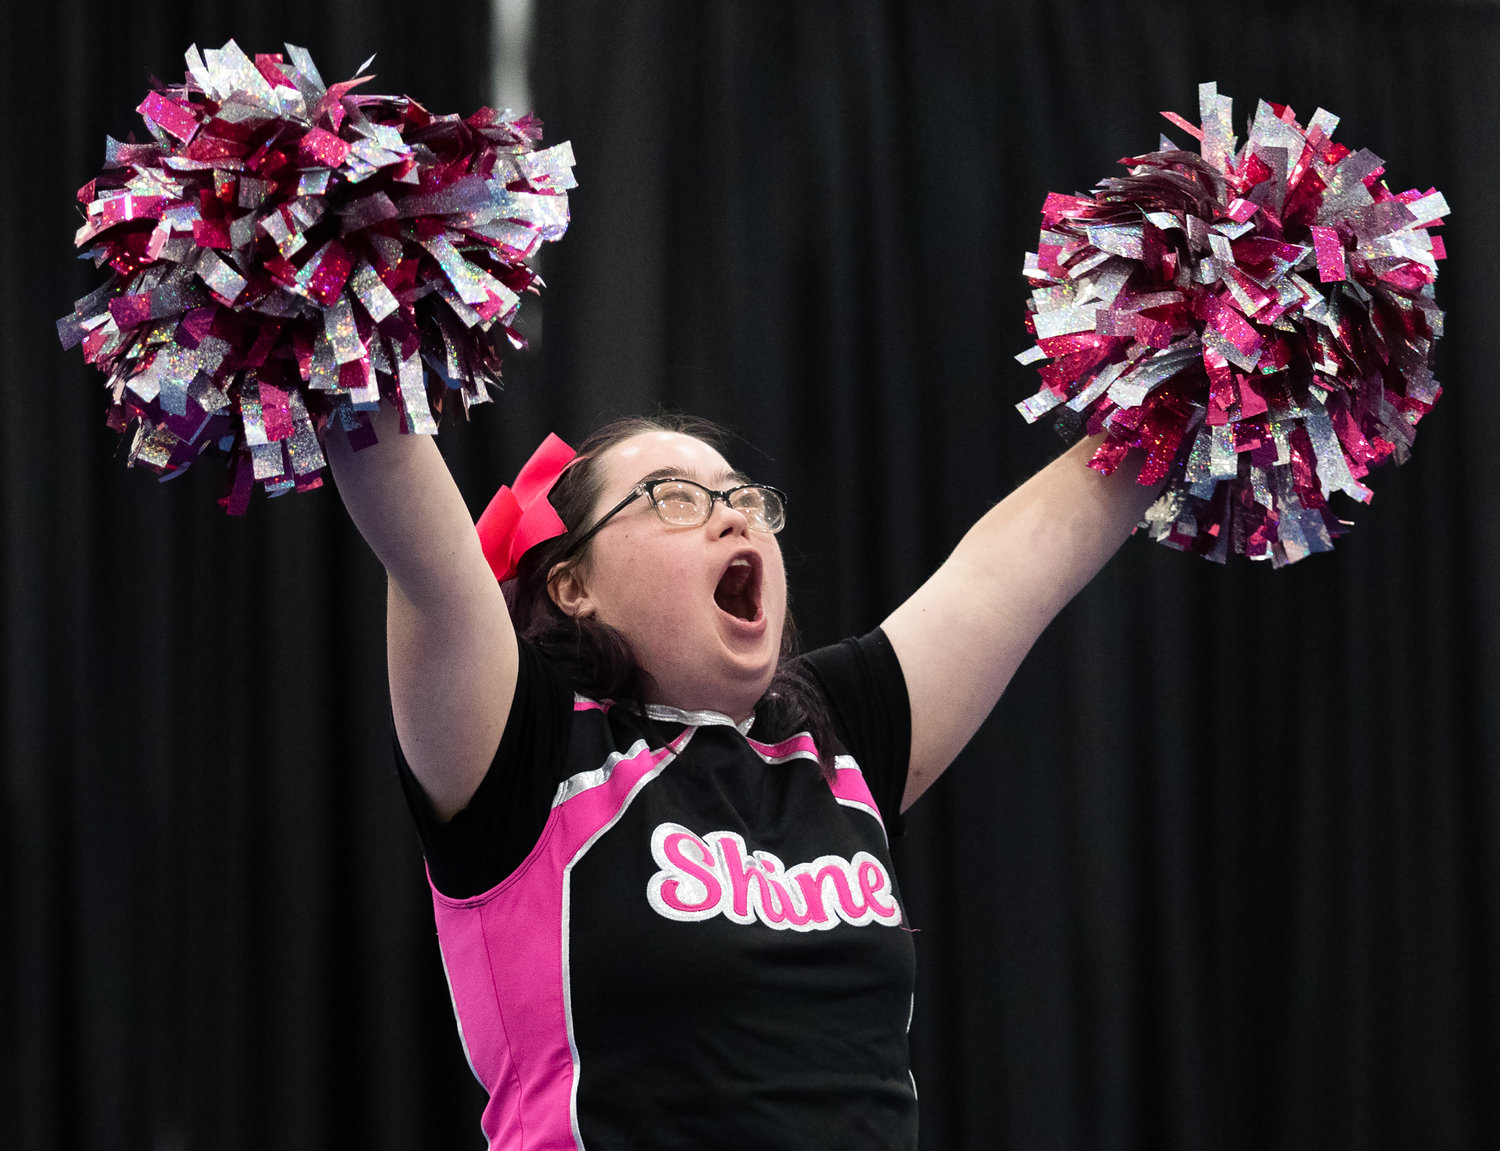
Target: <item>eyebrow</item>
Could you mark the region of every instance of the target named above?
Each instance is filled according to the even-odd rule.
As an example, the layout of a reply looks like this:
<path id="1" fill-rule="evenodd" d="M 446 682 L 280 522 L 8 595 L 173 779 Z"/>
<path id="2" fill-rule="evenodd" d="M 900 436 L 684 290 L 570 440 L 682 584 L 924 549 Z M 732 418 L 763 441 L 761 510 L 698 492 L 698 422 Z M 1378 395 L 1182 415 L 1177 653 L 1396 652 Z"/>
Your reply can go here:
<path id="1" fill-rule="evenodd" d="M 692 480 L 696 482 L 704 482 L 701 478 L 697 477 L 688 469 L 665 467 L 656 470 L 642 477 L 636 482 L 643 483 L 657 480 L 679 478 Z M 748 476 L 741 472 L 732 469 L 719 473 L 717 478 L 709 482 L 732 486 L 755 483 Z"/>

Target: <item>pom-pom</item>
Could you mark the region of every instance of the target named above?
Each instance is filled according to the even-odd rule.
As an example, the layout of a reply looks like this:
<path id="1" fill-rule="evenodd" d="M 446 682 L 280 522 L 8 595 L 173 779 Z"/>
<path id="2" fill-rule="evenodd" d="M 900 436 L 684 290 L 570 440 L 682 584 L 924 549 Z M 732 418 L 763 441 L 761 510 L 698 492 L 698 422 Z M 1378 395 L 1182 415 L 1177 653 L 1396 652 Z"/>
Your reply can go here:
<path id="1" fill-rule="evenodd" d="M 129 436 L 128 459 L 169 478 L 214 445 L 232 455 L 223 507 L 242 514 L 257 480 L 272 495 L 321 485 L 323 432 L 336 420 L 358 447 L 374 441 L 370 415 L 384 397 L 400 409 L 403 432 L 432 434 L 450 389 L 467 412 L 499 380 L 498 334 L 524 344 L 513 326 L 522 293 L 541 284 L 524 260 L 567 229 L 573 158 L 568 143 L 537 152 L 541 124 L 529 115 L 509 122 L 487 107 L 468 117 L 433 114 L 408 97 L 353 94 L 365 75 L 326 87 L 305 49 L 248 58 L 232 40 L 218 51 L 188 49 L 186 83 L 154 89 L 138 108 L 153 139 L 146 143 L 108 141 L 103 173 L 78 192 L 86 218 L 75 243 L 113 275 L 57 324 L 65 348 L 82 343 L 85 359 L 108 374 L 109 425 Z"/>
<path id="2" fill-rule="evenodd" d="M 1123 159 L 1129 175 L 1102 181 L 1090 195 L 1048 195 L 1037 253 L 1028 253 L 1024 273 L 1033 285 L 1026 323 L 1037 344 L 1016 359 L 1041 365 L 1042 390 L 1018 406 L 1029 422 L 1055 409 L 1065 429 L 1106 434 L 1089 465 L 1109 475 L 1132 447 L 1145 449 L 1139 483 L 1166 485 L 1142 524 L 1161 543 L 1223 561 L 1230 552 L 1282 565 L 1328 548 L 1346 526 L 1327 506 L 1334 489 L 1367 503 L 1372 493 L 1360 480 L 1378 463 L 1406 460 L 1418 421 L 1441 394 L 1429 365 L 1443 322 L 1432 293 L 1443 242 L 1429 231 L 1449 210 L 1438 191 L 1391 193 L 1381 181 L 1382 159 L 1329 141 L 1338 119 L 1320 108 L 1305 129 L 1287 107 L 1261 102 L 1239 151 L 1231 129 L 1231 102 L 1210 83 L 1200 87 L 1201 127 L 1166 112 L 1165 117 L 1201 142 L 1200 155 L 1176 149 L 1164 136 L 1157 152 Z"/>

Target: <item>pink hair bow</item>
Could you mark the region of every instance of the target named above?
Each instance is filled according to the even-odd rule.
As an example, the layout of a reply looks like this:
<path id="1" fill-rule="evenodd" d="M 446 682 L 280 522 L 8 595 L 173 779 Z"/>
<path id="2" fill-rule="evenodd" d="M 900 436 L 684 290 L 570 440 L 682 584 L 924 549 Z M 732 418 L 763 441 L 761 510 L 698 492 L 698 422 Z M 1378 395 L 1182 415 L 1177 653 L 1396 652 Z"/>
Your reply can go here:
<path id="1" fill-rule="evenodd" d="M 555 434 L 549 434 L 518 473 L 513 488 L 502 484 L 476 524 L 484 555 L 497 579 L 502 582 L 515 576 L 520 558 L 533 546 L 563 534 L 568 530 L 547 498 L 553 486 L 577 453 Z"/>

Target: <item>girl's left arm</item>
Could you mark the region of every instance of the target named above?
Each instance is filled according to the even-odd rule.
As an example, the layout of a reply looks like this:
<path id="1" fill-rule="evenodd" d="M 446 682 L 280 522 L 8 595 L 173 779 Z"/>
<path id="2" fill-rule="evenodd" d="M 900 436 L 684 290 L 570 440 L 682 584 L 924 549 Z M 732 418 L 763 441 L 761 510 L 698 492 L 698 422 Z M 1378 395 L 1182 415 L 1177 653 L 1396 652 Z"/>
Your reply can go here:
<path id="1" fill-rule="evenodd" d="M 1157 492 L 1135 481 L 1141 461 L 1132 454 L 1108 478 L 1084 465 L 1101 440 L 1093 437 L 1074 446 L 998 503 L 967 532 L 948 560 L 882 624 L 903 668 L 911 704 L 912 741 L 908 780 L 902 804 L 904 810 L 940 776 L 991 711 L 1025 655 L 1055 615 L 1091 579 L 1130 534 Z"/>

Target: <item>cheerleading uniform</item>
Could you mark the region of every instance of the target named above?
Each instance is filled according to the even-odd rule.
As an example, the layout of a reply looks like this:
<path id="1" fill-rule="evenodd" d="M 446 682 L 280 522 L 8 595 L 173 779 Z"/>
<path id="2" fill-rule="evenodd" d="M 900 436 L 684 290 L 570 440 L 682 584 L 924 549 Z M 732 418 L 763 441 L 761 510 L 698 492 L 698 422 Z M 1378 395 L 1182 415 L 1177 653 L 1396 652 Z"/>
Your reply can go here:
<path id="1" fill-rule="evenodd" d="M 804 656 L 827 699 L 844 748 L 831 781 L 823 776 L 811 737 L 799 735 L 770 746 L 750 738 L 723 715 L 652 706 L 644 713 L 575 695 L 554 667 L 525 643 L 510 717 L 495 761 L 468 808 L 440 824 L 403 760 L 401 770 L 427 858 L 442 954 L 467 1057 L 490 1097 L 481 1122 L 492 1149 L 616 1148 L 915 1148 L 917 1120 L 907 1046 L 915 956 L 890 862 L 885 823 L 897 821 L 909 750 L 909 707 L 898 661 L 881 631 Z"/>

